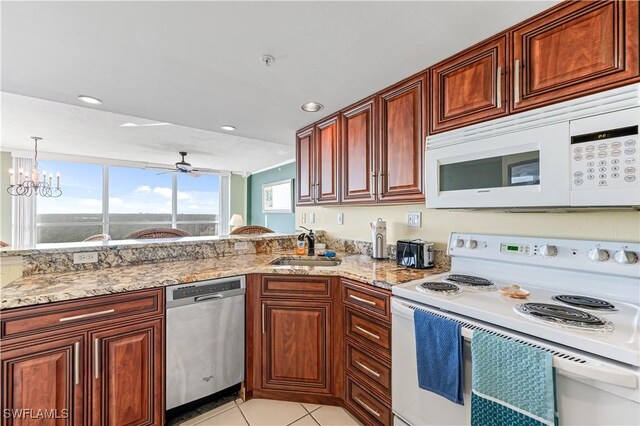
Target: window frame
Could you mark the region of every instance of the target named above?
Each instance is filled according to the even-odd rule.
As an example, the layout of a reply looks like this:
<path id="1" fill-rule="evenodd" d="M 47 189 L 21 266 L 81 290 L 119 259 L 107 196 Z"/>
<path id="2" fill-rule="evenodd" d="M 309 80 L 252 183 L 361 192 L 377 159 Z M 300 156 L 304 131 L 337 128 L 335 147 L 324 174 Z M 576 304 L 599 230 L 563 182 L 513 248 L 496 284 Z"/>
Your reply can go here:
<path id="1" fill-rule="evenodd" d="M 216 173 L 219 178 L 219 210 L 217 214 L 217 220 L 205 221 L 192 221 L 178 220 L 178 188 L 177 184 L 178 178 L 176 173 L 172 174 L 171 184 L 172 194 L 171 221 L 122 221 L 113 222 L 109 220 L 109 177 L 110 167 L 128 167 L 142 169 L 149 169 L 155 167 L 167 167 L 166 165 L 120 161 L 102 161 L 92 158 L 78 158 L 61 155 L 42 155 L 40 160 L 90 164 L 99 164 L 102 168 L 102 220 L 93 222 L 41 222 L 37 221 L 38 212 L 36 199 L 36 220 L 34 224 L 37 244 L 43 244 L 37 241 L 39 228 L 43 228 L 67 226 L 102 226 L 102 234 L 110 234 L 110 225 L 138 225 L 151 227 L 156 226 L 168 227 L 178 229 L 179 225 L 200 224 L 211 224 L 217 226 L 217 234 L 212 236 L 219 236 L 228 234 L 224 226 L 229 220 L 230 196 L 230 173 Z M 77 241 L 70 241 L 64 243 L 72 243 Z"/>

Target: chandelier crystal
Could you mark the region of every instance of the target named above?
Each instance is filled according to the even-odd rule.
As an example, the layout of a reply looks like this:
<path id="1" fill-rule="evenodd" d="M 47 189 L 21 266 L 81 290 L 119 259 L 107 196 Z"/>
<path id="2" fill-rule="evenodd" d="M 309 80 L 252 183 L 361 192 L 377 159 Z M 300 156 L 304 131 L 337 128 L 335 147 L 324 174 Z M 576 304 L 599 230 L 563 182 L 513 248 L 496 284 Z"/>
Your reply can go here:
<path id="1" fill-rule="evenodd" d="M 9 169 L 10 179 L 10 184 L 7 188 L 7 192 L 13 196 L 27 196 L 38 195 L 44 197 L 56 198 L 62 195 L 60 184 L 60 174 L 56 172 L 55 181 L 56 187 L 53 186 L 53 173 L 47 174 L 47 171 L 40 172 L 38 168 L 38 141 L 43 139 L 39 137 L 30 137 L 35 141 L 34 162 L 34 166 L 31 174 L 26 173 L 22 168 L 18 169 L 17 177 L 13 169 Z"/>

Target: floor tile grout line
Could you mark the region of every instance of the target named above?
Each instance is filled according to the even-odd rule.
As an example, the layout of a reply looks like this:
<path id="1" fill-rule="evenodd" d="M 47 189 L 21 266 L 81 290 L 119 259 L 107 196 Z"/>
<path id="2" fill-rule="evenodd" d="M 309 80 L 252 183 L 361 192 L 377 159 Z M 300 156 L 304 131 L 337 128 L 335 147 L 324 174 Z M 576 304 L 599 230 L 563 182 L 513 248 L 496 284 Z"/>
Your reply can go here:
<path id="1" fill-rule="evenodd" d="M 210 416 L 207 417 L 193 424 L 192 426 L 196 426 L 219 415 L 236 407 L 238 406 L 234 402 L 234 406 L 230 407 Z M 223 406 L 220 406 L 215 408 L 209 411 L 213 411 Z M 195 418 L 193 418 L 183 422 L 183 423 L 187 423 L 189 420 L 193 420 Z M 203 413 L 200 415 L 204 415 L 208 413 Z M 177 426 L 179 426 L 183 424 L 181 423 L 181 424 Z"/>
<path id="2" fill-rule="evenodd" d="M 308 412 L 304 415 L 302 417 L 298 418 L 287 424 L 287 426 L 291 426 L 294 423 L 308 416 L 312 417 L 310 416 L 312 415 Z M 302 407 L 304 408 L 304 406 Z M 306 409 L 305 407 L 305 409 L 307 411 Z M 315 419 L 314 420 L 315 422 Z"/>
<path id="3" fill-rule="evenodd" d="M 238 404 L 236 402 L 236 406 L 240 412 L 245 421 L 248 426 L 251 426 L 251 424 L 247 418 Z"/>

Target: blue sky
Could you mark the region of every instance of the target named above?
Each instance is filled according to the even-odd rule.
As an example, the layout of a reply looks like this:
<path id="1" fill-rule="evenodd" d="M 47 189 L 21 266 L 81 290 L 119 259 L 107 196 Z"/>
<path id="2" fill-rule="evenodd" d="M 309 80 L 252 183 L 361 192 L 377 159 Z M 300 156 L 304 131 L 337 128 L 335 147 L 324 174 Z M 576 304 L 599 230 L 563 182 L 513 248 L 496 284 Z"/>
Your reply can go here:
<path id="1" fill-rule="evenodd" d="M 170 173 L 158 175 L 159 171 L 111 166 L 109 170 L 109 213 L 171 213 L 172 178 Z M 39 166 L 40 170 L 49 173 L 60 173 L 63 195 L 57 199 L 45 198 L 38 198 L 38 214 L 57 213 L 101 213 L 102 201 L 102 165 L 41 160 Z M 201 214 L 217 213 L 219 202 L 219 177 L 208 175 L 197 177 L 178 175 L 178 214 L 194 213 Z"/>

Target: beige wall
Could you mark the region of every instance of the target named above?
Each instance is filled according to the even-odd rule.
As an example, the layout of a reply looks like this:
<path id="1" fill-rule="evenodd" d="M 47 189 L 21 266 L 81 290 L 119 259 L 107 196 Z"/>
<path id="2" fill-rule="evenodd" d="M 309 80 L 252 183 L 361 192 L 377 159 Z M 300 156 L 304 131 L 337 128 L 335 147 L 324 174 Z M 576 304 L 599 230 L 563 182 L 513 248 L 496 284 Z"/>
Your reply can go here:
<path id="1" fill-rule="evenodd" d="M 12 211 L 11 202 L 11 196 L 7 193 L 6 189 L 9 184 L 9 177 L 8 172 L 11 167 L 11 153 L 2 151 L 0 154 L 0 240 L 10 244 L 11 242 Z"/>
<path id="2" fill-rule="evenodd" d="M 230 217 L 234 214 L 241 214 L 246 224 L 247 218 L 247 178 L 236 174 L 232 174 L 230 180 Z"/>
<path id="3" fill-rule="evenodd" d="M 610 240 L 640 242 L 640 211 L 625 211 L 554 213 L 521 213 L 450 211 L 427 209 L 421 204 L 415 205 L 350 207 L 297 207 L 296 212 L 296 226 L 302 225 L 313 229 L 324 230 L 333 237 L 363 240 L 370 240 L 369 222 L 381 216 L 387 222 L 388 233 L 387 242 L 392 243 L 399 239 L 410 238 L 420 238 L 435 242 L 440 249 L 445 246 L 451 232 L 464 232 L 583 239 Z M 408 211 L 422 211 L 422 228 L 407 228 L 406 217 Z M 337 215 L 340 211 L 344 213 L 344 225 L 337 225 Z M 310 212 L 315 212 L 316 218 L 314 225 L 308 222 Z M 304 212 L 307 216 L 306 224 L 301 224 L 301 218 Z"/>

